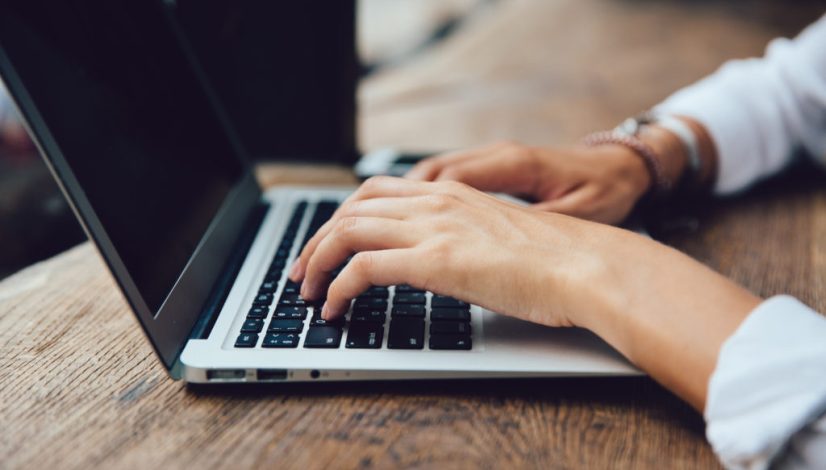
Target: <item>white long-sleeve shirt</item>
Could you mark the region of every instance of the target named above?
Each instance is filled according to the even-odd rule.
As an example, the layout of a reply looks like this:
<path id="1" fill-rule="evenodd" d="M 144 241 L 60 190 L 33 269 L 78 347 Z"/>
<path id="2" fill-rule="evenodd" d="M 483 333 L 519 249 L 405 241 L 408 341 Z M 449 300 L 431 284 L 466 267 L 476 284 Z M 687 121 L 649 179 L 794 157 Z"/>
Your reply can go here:
<path id="1" fill-rule="evenodd" d="M 779 296 L 765 301 L 753 311 L 722 347 L 716 368 L 710 380 L 705 414 L 708 439 L 725 467 L 737 469 L 761 469 L 770 467 L 826 469 L 826 318 L 791 297 Z M 802 150 L 819 162 L 826 163 L 826 19 L 825 15 L 793 40 L 777 39 L 770 43 L 764 58 L 730 61 L 714 74 L 674 94 L 656 108 L 658 112 L 692 117 L 703 124 L 715 142 L 720 162 L 715 193 L 730 194 L 741 190 L 787 166 L 797 151 Z"/>

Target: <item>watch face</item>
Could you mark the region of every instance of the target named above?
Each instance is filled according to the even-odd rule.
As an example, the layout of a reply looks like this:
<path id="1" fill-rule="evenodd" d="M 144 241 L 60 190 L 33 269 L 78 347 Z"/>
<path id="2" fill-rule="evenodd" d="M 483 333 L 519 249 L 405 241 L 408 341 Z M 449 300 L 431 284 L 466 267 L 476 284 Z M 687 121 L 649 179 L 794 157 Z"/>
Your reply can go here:
<path id="1" fill-rule="evenodd" d="M 634 136 L 638 133 L 641 123 L 637 118 L 632 117 L 627 119 L 620 124 L 615 130 L 625 135 Z"/>

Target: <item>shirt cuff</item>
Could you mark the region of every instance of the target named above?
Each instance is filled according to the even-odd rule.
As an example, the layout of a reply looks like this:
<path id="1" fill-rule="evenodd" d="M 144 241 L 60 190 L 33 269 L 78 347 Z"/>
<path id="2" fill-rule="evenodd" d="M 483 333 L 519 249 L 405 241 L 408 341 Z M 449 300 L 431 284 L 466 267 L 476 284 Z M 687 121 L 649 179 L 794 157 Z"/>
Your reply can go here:
<path id="1" fill-rule="evenodd" d="M 710 379 L 705 416 L 707 423 L 707 436 L 715 452 L 727 468 L 746 469 L 767 469 L 772 460 L 795 434 L 823 414 L 826 409 L 826 319 L 797 300 L 788 296 L 777 296 L 765 301 L 756 308 L 722 346 L 716 368 Z"/>
<path id="2" fill-rule="evenodd" d="M 725 76 L 742 66 L 738 63 L 730 63 L 725 65 L 716 73 L 698 82 L 675 93 L 653 109 L 656 113 L 686 116 L 698 121 L 706 130 L 714 143 L 718 160 L 717 174 L 713 191 L 718 194 L 731 194 L 746 188 L 761 171 L 759 159 L 753 158 L 742 158 L 743 155 L 754 155 L 754 149 L 750 148 L 754 136 L 744 135 L 744 111 L 738 100 L 726 95 L 726 84 Z"/>

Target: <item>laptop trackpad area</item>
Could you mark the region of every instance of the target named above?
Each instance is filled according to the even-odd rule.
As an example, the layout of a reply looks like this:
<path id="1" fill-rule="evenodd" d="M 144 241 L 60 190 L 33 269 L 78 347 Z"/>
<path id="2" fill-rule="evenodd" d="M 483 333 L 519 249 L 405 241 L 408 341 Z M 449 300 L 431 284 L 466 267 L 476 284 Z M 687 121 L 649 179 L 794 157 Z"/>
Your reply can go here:
<path id="1" fill-rule="evenodd" d="M 626 360 L 615 350 L 592 332 L 581 328 L 561 327 L 549 327 L 502 315 L 483 309 L 483 342 L 486 354 L 497 360 L 501 359 L 517 361 L 525 365 L 532 364 L 532 368 L 550 366 L 554 368 L 553 364 L 567 363 L 571 365 L 593 363 L 619 363 L 628 364 Z"/>

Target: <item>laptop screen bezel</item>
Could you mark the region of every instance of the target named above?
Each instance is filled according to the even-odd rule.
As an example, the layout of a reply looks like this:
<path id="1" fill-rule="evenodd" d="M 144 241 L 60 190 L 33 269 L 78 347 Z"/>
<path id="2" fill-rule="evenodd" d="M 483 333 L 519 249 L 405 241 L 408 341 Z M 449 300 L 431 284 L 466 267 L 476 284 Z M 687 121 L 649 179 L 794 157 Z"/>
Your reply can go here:
<path id="1" fill-rule="evenodd" d="M 211 105 L 238 153 L 232 158 L 238 158 L 243 168 L 240 178 L 228 193 L 160 308 L 155 312 L 150 309 L 100 221 L 42 117 L 0 43 L 0 74 L 27 130 L 87 234 L 99 251 L 163 364 L 171 371 L 211 295 L 212 291 L 226 264 L 251 212 L 261 200 L 261 190 L 237 140 L 213 98 Z M 203 79 L 199 86 L 207 87 Z"/>

